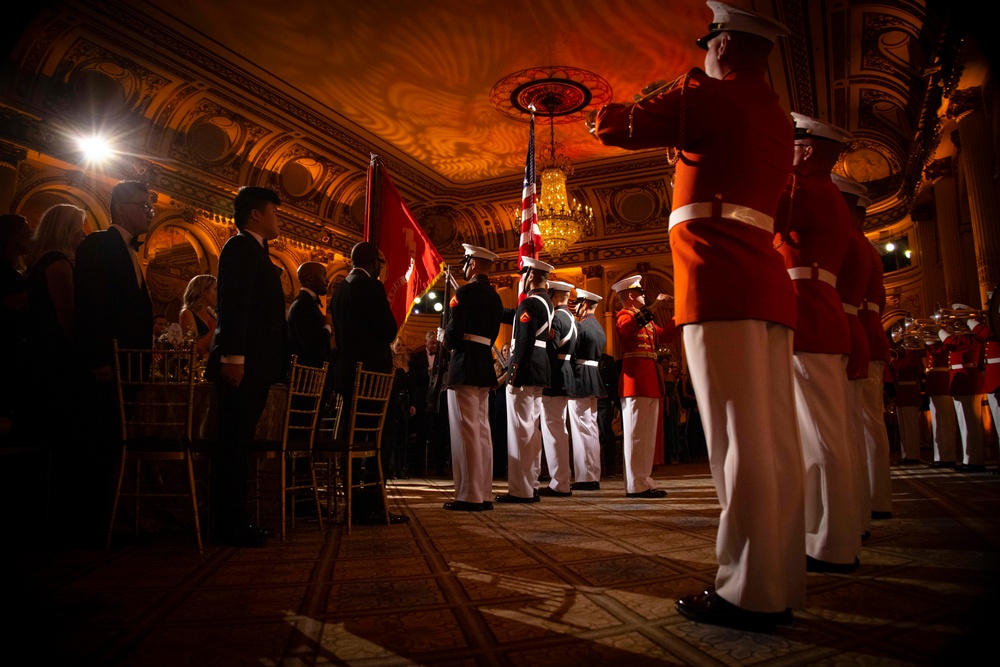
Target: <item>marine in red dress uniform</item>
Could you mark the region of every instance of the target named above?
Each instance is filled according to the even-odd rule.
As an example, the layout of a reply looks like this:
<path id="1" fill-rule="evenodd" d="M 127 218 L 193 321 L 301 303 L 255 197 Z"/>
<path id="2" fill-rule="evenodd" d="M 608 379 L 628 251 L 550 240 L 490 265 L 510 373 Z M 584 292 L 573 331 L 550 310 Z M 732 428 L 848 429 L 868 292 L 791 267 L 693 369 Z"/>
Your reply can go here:
<path id="1" fill-rule="evenodd" d="M 792 331 L 796 318 L 795 294 L 781 258 L 773 248 L 773 216 L 792 165 L 792 128 L 767 80 L 767 58 L 777 36 L 788 29 L 770 19 L 711 1 L 714 21 L 699 44 L 707 50 L 704 70 L 693 69 L 666 90 L 633 104 L 608 104 L 597 115 L 593 130 L 604 144 L 632 149 L 672 147 L 681 151 L 674 178 L 674 208 L 670 218 L 670 240 L 674 269 L 676 323 L 682 327 L 689 369 L 704 422 L 713 476 L 722 509 L 717 544 L 719 567 L 714 590 L 681 598 L 676 605 L 680 613 L 699 622 L 765 629 L 790 620 L 788 609 L 803 606 L 805 575 L 804 558 L 803 466 L 794 413 L 791 360 Z"/>
<path id="2" fill-rule="evenodd" d="M 850 342 L 848 320 L 836 287 L 851 238 L 850 213 L 831 177 L 831 171 L 851 134 L 811 117 L 792 113 L 795 124 L 795 146 L 793 172 L 780 200 L 775 225 L 775 246 L 781 255 L 796 290 L 798 313 L 794 342 L 795 407 L 805 468 L 805 551 L 808 571 L 845 572 L 855 570 L 861 544 L 857 450 L 847 431 L 848 393 L 846 370 Z"/>
<path id="3" fill-rule="evenodd" d="M 659 368 L 656 362 L 656 351 L 659 345 L 669 343 L 675 335 L 673 321 L 666 329 L 653 322 L 653 313 L 664 306 L 668 297 L 661 294 L 647 308 L 640 275 L 633 275 L 617 282 L 613 287 L 623 305 L 615 319 L 615 329 L 622 354 L 622 367 L 619 379 L 619 395 L 622 401 L 622 413 L 627 497 L 658 498 L 666 497 L 666 492 L 657 488 L 651 476 L 657 440 L 656 431 L 659 414 L 659 404 L 663 394 Z"/>
<path id="4" fill-rule="evenodd" d="M 955 468 L 968 472 L 981 472 L 985 470 L 984 441 L 982 426 L 982 402 L 981 395 L 984 390 L 984 376 L 978 365 L 982 354 L 980 341 L 968 330 L 953 331 L 943 327 L 939 335 L 949 354 L 949 388 L 953 401 L 959 430 L 963 461 Z M 973 311 L 969 306 L 962 304 L 952 304 L 953 310 Z"/>
<path id="5" fill-rule="evenodd" d="M 915 349 L 901 344 L 897 349 L 897 358 L 890 362 L 894 384 L 896 389 L 894 402 L 900 434 L 901 454 L 901 464 L 919 463 L 919 447 L 920 443 L 919 416 L 921 401 L 921 383 L 924 373 L 924 361 L 927 355 L 920 342 L 915 343 L 921 346 Z"/>
<path id="6" fill-rule="evenodd" d="M 971 318 L 966 322 L 973 335 L 982 345 L 982 356 L 981 365 L 983 373 L 983 391 L 987 396 L 989 408 L 991 412 L 994 428 L 1000 428 L 1000 402 L 998 402 L 1000 391 L 1000 342 L 995 334 L 991 329 L 990 325 L 975 318 Z"/>
<path id="7" fill-rule="evenodd" d="M 927 356 L 925 360 L 926 390 L 930 403 L 934 451 L 934 461 L 928 466 L 934 468 L 953 468 L 956 464 L 956 445 L 957 419 L 954 404 L 950 392 L 950 374 L 949 349 L 940 341 L 926 342 Z"/>

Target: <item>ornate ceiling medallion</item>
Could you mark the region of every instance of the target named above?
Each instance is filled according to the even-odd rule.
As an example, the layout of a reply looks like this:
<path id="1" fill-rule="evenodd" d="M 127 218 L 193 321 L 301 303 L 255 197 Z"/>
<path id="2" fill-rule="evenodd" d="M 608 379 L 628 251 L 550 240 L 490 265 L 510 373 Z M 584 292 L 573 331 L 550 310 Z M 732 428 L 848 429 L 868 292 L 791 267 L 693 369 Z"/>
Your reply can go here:
<path id="1" fill-rule="evenodd" d="M 491 104 L 499 112 L 515 120 L 527 121 L 534 107 L 536 113 L 549 118 L 551 123 L 562 124 L 581 121 L 587 108 L 604 105 L 612 100 L 612 88 L 605 79 L 591 72 L 577 68 L 560 66 L 530 68 L 507 75 L 494 85 L 490 93 Z"/>

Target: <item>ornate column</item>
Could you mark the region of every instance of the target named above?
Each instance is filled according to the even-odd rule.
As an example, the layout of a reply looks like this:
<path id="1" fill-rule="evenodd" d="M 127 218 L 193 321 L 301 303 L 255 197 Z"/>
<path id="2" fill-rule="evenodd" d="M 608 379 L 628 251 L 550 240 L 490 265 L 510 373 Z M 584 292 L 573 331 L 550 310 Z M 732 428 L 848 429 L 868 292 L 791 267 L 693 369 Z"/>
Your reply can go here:
<path id="1" fill-rule="evenodd" d="M 959 228 L 959 216 L 957 184 L 954 174 L 953 158 L 944 158 L 934 162 L 936 173 L 940 175 L 933 185 L 935 203 L 938 239 L 943 267 L 945 294 L 945 302 L 940 304 L 944 307 L 949 307 L 952 303 L 965 301 L 968 297 L 963 289 L 961 251 Z M 924 313 L 928 316 L 933 313 Z"/>
<path id="2" fill-rule="evenodd" d="M 959 164 L 966 182 L 975 249 L 979 296 L 978 301 L 970 305 L 986 307 L 988 291 L 992 290 L 1000 277 L 1000 213 L 993 178 L 994 169 L 993 142 L 987 117 L 983 110 L 983 91 L 979 86 L 956 91 L 950 99 L 947 111 L 948 117 L 956 119 L 961 140 Z"/>
<path id="3" fill-rule="evenodd" d="M 27 150 L 6 142 L 0 142 L 0 213 L 13 213 L 12 206 L 18 182 L 18 170 L 20 163 L 27 158 Z"/>

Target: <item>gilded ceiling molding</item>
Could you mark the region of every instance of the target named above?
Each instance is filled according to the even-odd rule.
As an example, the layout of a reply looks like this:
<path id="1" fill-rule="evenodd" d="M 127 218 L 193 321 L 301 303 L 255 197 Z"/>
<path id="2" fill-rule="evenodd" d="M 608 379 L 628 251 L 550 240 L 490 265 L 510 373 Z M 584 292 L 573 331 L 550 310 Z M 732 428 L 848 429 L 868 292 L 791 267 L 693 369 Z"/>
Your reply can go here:
<path id="1" fill-rule="evenodd" d="M 983 108 L 983 99 L 982 88 L 978 86 L 955 90 L 950 97 L 946 112 L 946 117 L 957 121 L 974 112 Z"/>
<path id="2" fill-rule="evenodd" d="M 806 11 L 808 4 L 799 0 L 780 0 L 781 12 L 776 17 L 789 28 L 790 34 L 779 41 L 779 46 L 787 55 L 783 58 L 786 68 L 788 81 L 792 86 L 791 97 L 792 109 L 800 113 L 815 117 L 817 96 L 813 62 L 813 51 L 807 38 L 810 33 Z"/>
<path id="3" fill-rule="evenodd" d="M 495 276 L 491 275 L 489 279 L 490 284 L 497 289 L 502 289 L 504 288 L 511 289 L 518 283 L 513 276 L 507 275 Z"/>
<path id="4" fill-rule="evenodd" d="M 604 274 L 604 267 L 601 265 L 584 266 L 582 270 L 583 275 L 587 278 L 601 278 Z"/>
<path id="5" fill-rule="evenodd" d="M 0 168 L 15 170 L 16 171 L 21 163 L 27 158 L 27 150 L 14 144 L 4 141 L 0 141 Z"/>

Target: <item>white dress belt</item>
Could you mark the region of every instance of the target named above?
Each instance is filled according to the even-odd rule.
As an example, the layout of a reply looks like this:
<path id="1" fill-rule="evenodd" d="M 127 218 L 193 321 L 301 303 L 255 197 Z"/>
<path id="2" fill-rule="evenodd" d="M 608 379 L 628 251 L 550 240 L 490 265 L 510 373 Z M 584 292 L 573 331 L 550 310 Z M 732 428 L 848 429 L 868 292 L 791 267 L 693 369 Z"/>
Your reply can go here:
<path id="1" fill-rule="evenodd" d="M 774 218 L 749 207 L 724 203 L 721 206 L 721 217 L 727 219 L 748 224 L 773 234 Z M 669 217 L 669 229 L 680 223 L 695 219 L 707 219 L 714 218 L 713 209 L 717 204 L 709 202 L 687 204 L 672 211 Z"/>
<path id="2" fill-rule="evenodd" d="M 581 365 L 597 367 L 599 366 L 599 360 L 594 360 L 578 359 L 575 361 L 576 365 Z M 1000 359 L 995 360 L 1000 362 Z"/>
<path id="3" fill-rule="evenodd" d="M 489 346 L 492 344 L 490 340 L 485 337 L 472 334 L 465 334 L 462 336 L 463 340 L 469 341 Z"/>
<path id="4" fill-rule="evenodd" d="M 828 284 L 836 289 L 837 276 L 831 272 L 827 270 L 814 267 L 795 267 L 786 270 L 792 280 L 797 280 L 812 279 L 815 271 L 817 279 Z"/>
<path id="5" fill-rule="evenodd" d="M 560 360 L 568 360 L 572 357 L 571 356 L 570 354 L 558 354 L 557 357 Z"/>
<path id="6" fill-rule="evenodd" d="M 986 365 L 987 364 L 993 364 L 1000 363 L 1000 358 L 989 358 L 985 360 Z"/>
<path id="7" fill-rule="evenodd" d="M 847 303 L 842 303 L 843 308 L 844 312 L 850 315 L 858 315 L 858 309 L 857 307 Z"/>
<path id="8" fill-rule="evenodd" d="M 548 347 L 546 341 L 536 339 L 534 342 L 535 347 L 544 348 Z"/>
<path id="9" fill-rule="evenodd" d="M 951 370 L 960 370 L 964 368 L 975 368 L 975 364 L 965 364 L 959 363 L 961 364 L 952 364 L 950 367 Z"/>
<path id="10" fill-rule="evenodd" d="M 866 302 L 866 303 L 865 307 L 869 310 L 873 311 L 877 313 L 880 311 L 879 305 L 876 303 L 870 302 Z"/>

